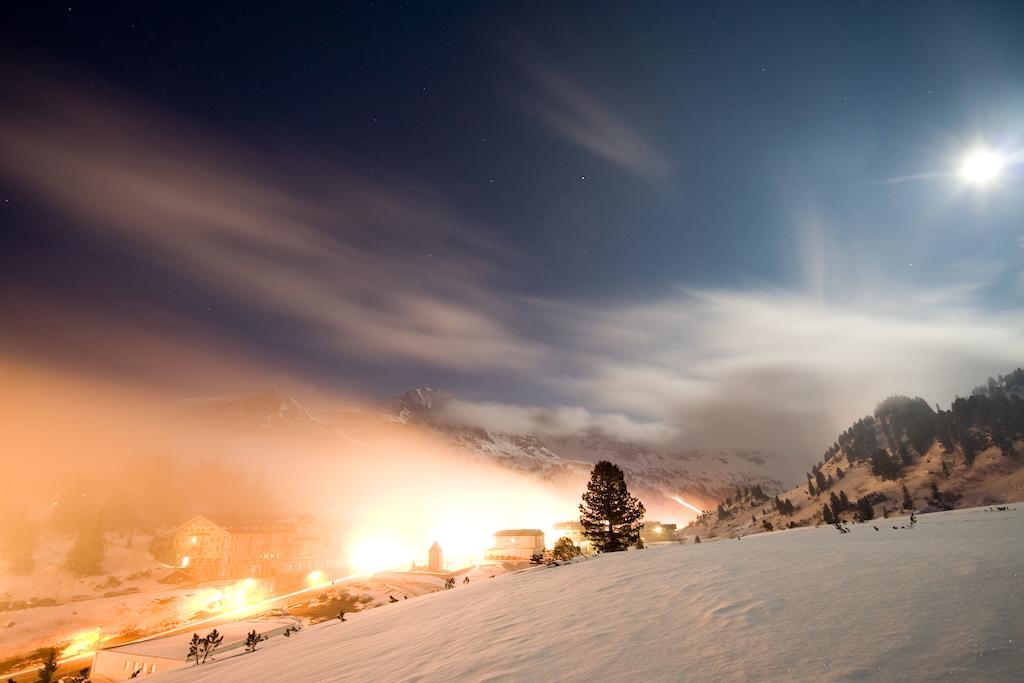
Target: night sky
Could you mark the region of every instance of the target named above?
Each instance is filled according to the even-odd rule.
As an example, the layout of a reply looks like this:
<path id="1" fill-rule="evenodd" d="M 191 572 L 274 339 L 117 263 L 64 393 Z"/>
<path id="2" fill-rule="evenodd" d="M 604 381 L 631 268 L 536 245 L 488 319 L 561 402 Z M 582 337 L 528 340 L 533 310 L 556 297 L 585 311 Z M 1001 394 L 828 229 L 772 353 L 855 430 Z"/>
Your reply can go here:
<path id="1" fill-rule="evenodd" d="M 330 3 L 311 10 L 296 6 L 32 3 L 4 9 L 0 132 L 0 350 L 11 357 L 164 387 L 180 394 L 241 391 L 271 385 L 376 399 L 417 386 L 439 386 L 456 392 L 477 421 L 498 426 L 541 405 L 570 428 L 595 426 L 631 437 L 681 438 L 688 443 L 823 450 L 829 436 L 892 392 L 911 393 L 942 403 L 1024 359 L 1024 198 L 1024 5 L 1018 3 L 813 2 L 770 3 Z M 981 188 L 958 177 L 963 156 L 984 146 L 1006 161 L 999 178 Z M 795 441 L 791 432 L 810 421 L 822 427 Z"/>

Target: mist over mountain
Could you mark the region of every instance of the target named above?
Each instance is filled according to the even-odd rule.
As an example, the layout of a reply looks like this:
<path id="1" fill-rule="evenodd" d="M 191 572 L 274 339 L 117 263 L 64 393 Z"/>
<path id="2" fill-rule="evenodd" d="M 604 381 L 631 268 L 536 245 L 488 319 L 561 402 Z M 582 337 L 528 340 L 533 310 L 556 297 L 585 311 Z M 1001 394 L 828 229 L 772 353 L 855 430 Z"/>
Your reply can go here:
<path id="1" fill-rule="evenodd" d="M 370 443 L 384 430 L 421 434 L 438 441 L 449 454 L 465 460 L 492 465 L 571 491 L 573 499 L 579 495 L 594 463 L 603 459 L 612 460 L 624 469 L 630 482 L 654 514 L 670 515 L 672 519 L 692 517 L 692 512 L 675 500 L 676 496 L 701 509 L 711 506 L 738 486 L 759 485 L 765 490 L 775 492 L 782 488 L 776 456 L 755 450 L 683 449 L 652 441 L 626 440 L 610 434 L 589 419 L 570 421 L 554 412 L 533 411 L 528 420 L 520 420 L 520 427 L 537 427 L 536 431 L 515 432 L 489 428 L 459 420 L 464 405 L 452 392 L 420 387 L 371 406 L 358 409 L 307 409 L 294 399 L 274 391 L 256 395 L 190 402 L 190 408 L 203 418 L 263 432 L 294 435 L 299 445 L 305 437 L 335 436 L 339 454 L 347 443 Z"/>

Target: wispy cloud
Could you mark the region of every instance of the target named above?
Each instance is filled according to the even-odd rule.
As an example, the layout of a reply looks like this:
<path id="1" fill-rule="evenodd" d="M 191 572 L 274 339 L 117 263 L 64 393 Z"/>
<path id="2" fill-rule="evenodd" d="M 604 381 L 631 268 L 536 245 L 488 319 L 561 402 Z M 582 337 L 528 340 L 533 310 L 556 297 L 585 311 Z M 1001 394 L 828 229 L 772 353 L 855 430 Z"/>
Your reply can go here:
<path id="1" fill-rule="evenodd" d="M 524 368 L 542 361 L 545 349 L 507 326 L 516 302 L 496 294 L 488 283 L 517 259 L 515 253 L 487 239 L 487 230 L 463 215 L 426 184 L 410 178 L 372 179 L 344 169 L 326 167 L 317 187 L 298 187 L 252 169 L 247 152 L 144 106 L 123 101 L 116 111 L 68 89 L 42 88 L 22 94 L 31 104 L 10 110 L 0 126 L 0 171 L 72 217 L 66 225 L 91 232 L 153 263 L 168 264 L 183 277 L 229 299 L 240 309 L 264 311 L 300 327 L 320 351 L 363 359 L 400 358 L 453 368 Z"/>
<path id="2" fill-rule="evenodd" d="M 518 46 L 514 62 L 525 77 L 521 87 L 514 97 L 516 104 L 533 116 L 546 128 L 563 139 L 612 164 L 643 178 L 662 180 L 670 178 L 674 170 L 672 161 L 634 125 L 607 103 L 587 89 L 581 82 L 555 67 L 534 47 L 529 47 L 525 40 L 512 40 Z"/>
<path id="3" fill-rule="evenodd" d="M 988 375 L 1014 368 L 1024 357 L 1024 315 L 1015 310 L 991 310 L 984 305 L 985 264 L 951 277 L 941 288 L 894 281 L 870 257 L 838 244 L 822 218 L 797 227 L 793 248 L 804 281 L 790 289 L 671 290 L 644 303 L 578 302 L 516 296 L 501 284 L 514 278 L 520 255 L 496 241 L 443 194 L 415 178 L 376 179 L 326 165 L 315 183 L 301 185 L 252 164 L 248 152 L 137 103 L 122 102 L 116 111 L 67 89 L 40 89 L 18 95 L 31 101 L 5 111 L 0 128 L 0 173 L 67 215 L 67 229 L 84 230 L 225 300 L 241 318 L 270 316 L 315 354 L 369 364 L 385 359 L 488 379 L 487 392 L 502 400 L 502 377 L 551 389 L 542 406 L 456 402 L 452 415 L 468 423 L 497 429 L 557 434 L 594 429 L 632 439 L 673 440 L 684 446 L 731 446 L 779 451 L 798 469 L 822 451 L 837 432 L 890 393 L 914 393 L 943 403 Z M 534 107 L 543 120 L 577 144 L 640 175 L 669 173 L 668 163 L 591 96 L 553 72 L 539 70 Z M 244 351 L 228 344 L 204 354 L 200 365 L 213 367 L 217 353 L 236 360 Z M 128 325 L 115 333 L 117 347 L 130 354 L 139 338 Z M 182 331 L 169 321 L 148 338 L 173 338 Z M 162 351 L 158 358 L 190 357 Z"/>
<path id="4" fill-rule="evenodd" d="M 585 403 L 596 409 L 621 410 L 680 428 L 680 441 L 689 446 L 723 446 L 774 450 L 790 458 L 792 467 L 801 466 L 824 450 L 839 431 L 891 393 L 913 393 L 943 404 L 989 376 L 1018 366 L 1024 356 L 1024 313 L 995 312 L 962 301 L 937 307 L 932 291 L 904 297 L 898 302 L 824 302 L 811 294 L 777 291 L 685 291 L 643 304 L 591 309 L 559 308 L 558 317 L 567 322 L 575 361 L 573 374 L 552 380 L 557 384 L 574 386 Z"/>

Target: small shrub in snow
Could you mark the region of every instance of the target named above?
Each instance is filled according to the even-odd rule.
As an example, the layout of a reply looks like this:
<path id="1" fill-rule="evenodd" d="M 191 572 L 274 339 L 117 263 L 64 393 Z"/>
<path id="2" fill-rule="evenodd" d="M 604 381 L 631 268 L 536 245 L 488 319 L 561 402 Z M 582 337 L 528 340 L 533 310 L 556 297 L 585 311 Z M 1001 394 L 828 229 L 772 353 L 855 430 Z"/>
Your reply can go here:
<path id="1" fill-rule="evenodd" d="M 187 657 L 187 661 L 194 661 L 197 666 L 202 663 L 205 663 L 208 659 L 222 643 L 224 637 L 219 633 L 217 629 L 213 629 L 207 636 L 200 638 L 196 632 L 190 642 L 190 648 Z"/>
<path id="2" fill-rule="evenodd" d="M 260 642 L 267 639 L 266 636 L 257 633 L 254 629 L 248 633 L 244 644 L 246 652 L 254 652 Z"/>
<path id="3" fill-rule="evenodd" d="M 552 557 L 556 560 L 569 560 L 581 554 L 580 548 L 572 543 L 571 539 L 563 536 L 556 542 L 552 551 Z"/>

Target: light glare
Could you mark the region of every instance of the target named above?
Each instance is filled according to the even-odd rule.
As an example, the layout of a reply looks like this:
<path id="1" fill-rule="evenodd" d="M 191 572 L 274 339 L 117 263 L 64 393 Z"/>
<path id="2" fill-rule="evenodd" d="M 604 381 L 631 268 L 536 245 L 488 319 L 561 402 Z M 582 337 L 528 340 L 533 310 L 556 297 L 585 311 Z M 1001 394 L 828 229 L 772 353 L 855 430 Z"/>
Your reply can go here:
<path id="1" fill-rule="evenodd" d="M 980 186 L 989 184 L 999 176 L 1005 164 L 1005 160 L 1002 155 L 997 152 L 986 149 L 978 149 L 968 154 L 962 162 L 959 173 L 960 178 L 967 183 Z"/>

